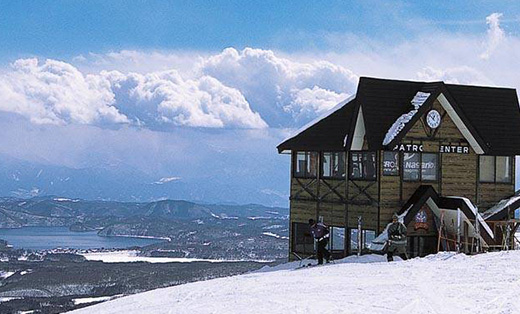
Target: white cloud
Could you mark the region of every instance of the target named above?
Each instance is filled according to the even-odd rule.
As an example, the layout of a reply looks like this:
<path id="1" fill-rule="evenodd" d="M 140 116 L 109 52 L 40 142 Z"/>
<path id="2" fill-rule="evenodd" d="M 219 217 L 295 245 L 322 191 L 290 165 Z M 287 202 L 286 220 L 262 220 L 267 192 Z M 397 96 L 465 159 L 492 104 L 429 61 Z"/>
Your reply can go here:
<path id="1" fill-rule="evenodd" d="M 146 74 L 131 73 L 127 75 L 114 71 L 101 73 L 102 77 L 106 78 L 113 86 L 117 99 L 120 104 L 120 110 L 135 120 L 148 126 L 161 125 L 168 125 L 198 127 L 210 127 L 263 128 L 267 126 L 258 113 L 253 112 L 245 98 L 238 90 L 225 86 L 213 77 L 203 76 L 196 79 L 185 79 L 175 70 L 159 72 L 154 72 Z"/>
<path id="2" fill-rule="evenodd" d="M 120 51 L 102 55 L 92 54 L 76 57 L 72 60 L 82 66 L 83 72 L 71 64 L 49 59 L 42 64 L 36 59 L 21 59 L 14 62 L 12 68 L 0 75 L 2 93 L 0 110 L 22 114 L 35 123 L 66 124 L 70 123 L 91 124 L 129 123 L 147 127 L 182 126 L 220 128 L 241 128 L 290 127 L 304 123 L 330 108 L 354 92 L 358 77 L 347 69 L 325 61 L 297 62 L 276 56 L 274 51 L 248 48 L 241 51 L 229 48 L 213 56 L 192 55 L 190 69 L 170 69 L 128 73 L 121 71 L 125 64 L 139 64 L 149 56 L 153 61 L 152 69 L 165 68 L 171 61 L 186 60 L 186 55 L 176 57 L 154 52 Z M 97 72 L 86 69 L 90 62 L 95 70 L 101 66 L 108 69 Z"/>
<path id="3" fill-rule="evenodd" d="M 214 77 L 228 86 L 234 87 L 241 91 L 254 109 L 272 126 L 283 126 L 298 125 L 311 119 L 321 112 L 325 111 L 343 98 L 347 97 L 355 91 L 358 77 L 351 71 L 346 68 L 324 61 L 298 62 L 285 58 L 278 57 L 273 51 L 258 49 L 246 48 L 241 51 L 231 48 L 227 48 L 221 53 L 205 59 L 200 69 L 203 74 Z M 317 102 L 310 104 L 311 99 L 317 100 Z"/>
<path id="4" fill-rule="evenodd" d="M 490 57 L 504 39 L 505 38 L 505 34 L 503 30 L 500 26 L 500 18 L 504 15 L 501 13 L 493 13 L 486 17 L 486 22 L 489 26 L 487 33 L 486 50 L 479 56 L 483 59 L 489 59 Z"/>
<path id="5" fill-rule="evenodd" d="M 342 100 L 346 99 L 349 95 L 345 93 L 338 93 L 315 86 L 312 89 L 308 88 L 298 90 L 294 90 L 291 96 L 292 102 L 284 107 L 284 109 L 290 112 L 298 112 L 300 116 L 307 117 L 311 117 L 315 115 L 320 115 L 334 107 L 336 105 Z M 299 117 L 297 116 L 297 120 L 302 120 Z"/>
<path id="6" fill-rule="evenodd" d="M 90 124 L 105 122 L 116 123 L 125 123 L 129 120 L 114 107 L 114 96 L 106 82 L 96 75 L 84 75 L 71 65 L 64 62 L 48 60 L 40 64 L 37 59 L 19 59 L 12 64 L 10 70 L 0 76 L 0 110 L 17 113 L 28 118 L 34 123 L 61 124 L 71 123 Z"/>
<path id="7" fill-rule="evenodd" d="M 19 59 L 12 64 L 11 68 L 0 75 L 0 110 L 20 114 L 37 124 L 98 124 L 131 123 L 149 126 L 168 125 L 198 127 L 217 127 L 262 128 L 267 126 L 258 113 L 252 111 L 244 97 L 238 90 L 225 86 L 216 79 L 206 76 L 186 80 L 175 70 L 142 74 L 135 73 L 125 74 L 114 71 L 85 75 L 70 64 L 54 60 L 47 60 L 41 64 L 37 59 Z"/>

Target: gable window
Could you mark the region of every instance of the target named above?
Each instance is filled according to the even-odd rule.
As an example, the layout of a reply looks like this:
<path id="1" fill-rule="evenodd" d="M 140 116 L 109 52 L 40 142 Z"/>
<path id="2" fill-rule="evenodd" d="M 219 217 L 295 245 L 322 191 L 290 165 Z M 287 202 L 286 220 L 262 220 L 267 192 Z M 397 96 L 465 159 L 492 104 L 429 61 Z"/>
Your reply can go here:
<path id="1" fill-rule="evenodd" d="M 350 152 L 350 168 L 349 175 L 350 179 L 371 180 L 376 180 L 376 152 Z"/>
<path id="2" fill-rule="evenodd" d="M 438 155 L 431 153 L 403 153 L 403 179 L 406 181 L 438 181 Z"/>
<path id="3" fill-rule="evenodd" d="M 512 177 L 512 170 L 511 157 L 507 156 L 479 156 L 479 178 L 480 182 L 489 183 L 511 183 Z"/>
<path id="4" fill-rule="evenodd" d="M 317 170 L 317 162 L 318 156 L 316 152 L 296 152 L 296 158 L 294 170 L 294 176 L 302 178 L 315 178 Z"/>
<path id="5" fill-rule="evenodd" d="M 322 169 L 323 177 L 330 178 L 345 178 L 345 153 L 341 152 L 323 152 Z"/>

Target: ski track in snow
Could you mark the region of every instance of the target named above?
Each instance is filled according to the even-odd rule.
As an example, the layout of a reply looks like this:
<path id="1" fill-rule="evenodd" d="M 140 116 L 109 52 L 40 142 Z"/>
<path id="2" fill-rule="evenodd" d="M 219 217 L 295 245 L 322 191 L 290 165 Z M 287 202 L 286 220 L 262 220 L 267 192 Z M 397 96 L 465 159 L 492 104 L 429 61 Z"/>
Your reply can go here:
<path id="1" fill-rule="evenodd" d="M 468 256 L 462 254 L 444 253 L 407 261 L 385 262 L 385 256 L 369 255 L 360 257 L 352 256 L 330 265 L 293 270 L 300 263 L 294 262 L 270 268 L 266 267 L 254 273 L 186 284 L 156 290 L 121 298 L 78 310 L 71 313 L 94 313 L 99 314 L 122 313 L 128 314 L 139 313 L 329 313 L 475 313 L 520 313 L 520 300 L 517 296 L 520 286 L 520 251 L 510 251 Z"/>

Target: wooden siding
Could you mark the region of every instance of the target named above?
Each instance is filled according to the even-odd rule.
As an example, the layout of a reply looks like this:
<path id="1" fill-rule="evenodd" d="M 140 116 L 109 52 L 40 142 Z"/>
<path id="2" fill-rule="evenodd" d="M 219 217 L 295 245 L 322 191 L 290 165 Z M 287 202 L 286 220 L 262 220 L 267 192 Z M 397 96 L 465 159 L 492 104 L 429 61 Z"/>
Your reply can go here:
<path id="1" fill-rule="evenodd" d="M 494 205 L 500 200 L 513 195 L 515 191 L 514 187 L 514 183 L 510 184 L 498 183 L 497 184 L 491 183 L 479 183 L 478 194 L 478 201 L 477 205 L 480 212 L 484 211 L 488 209 Z M 512 181 L 514 182 L 514 176 Z"/>

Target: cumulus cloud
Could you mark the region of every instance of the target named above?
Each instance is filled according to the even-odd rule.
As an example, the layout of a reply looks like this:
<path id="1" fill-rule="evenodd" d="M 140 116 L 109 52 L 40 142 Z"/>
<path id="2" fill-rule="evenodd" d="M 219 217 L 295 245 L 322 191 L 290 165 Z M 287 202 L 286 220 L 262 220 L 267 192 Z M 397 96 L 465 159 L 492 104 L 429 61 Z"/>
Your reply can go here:
<path id="1" fill-rule="evenodd" d="M 267 126 L 258 113 L 253 112 L 245 98 L 238 90 L 226 86 L 214 78 L 205 76 L 195 79 L 185 79 L 175 70 L 144 74 L 133 73 L 126 75 L 116 71 L 102 72 L 101 76 L 108 80 L 121 101 L 120 110 L 135 120 L 146 125 L 163 124 L 170 124 L 178 126 L 203 127 L 212 127 L 263 128 Z"/>
<path id="2" fill-rule="evenodd" d="M 71 65 L 64 62 L 48 60 L 40 64 L 37 59 L 20 59 L 13 63 L 10 70 L 0 76 L 0 110 L 19 114 L 29 118 L 33 123 L 62 124 L 72 123 L 87 124 L 92 124 L 106 121 L 112 123 L 128 123 L 127 117 L 119 112 L 114 105 L 114 96 L 108 84 L 98 76 L 92 75 L 84 75 Z"/>
<path id="3" fill-rule="evenodd" d="M 83 70 L 69 63 L 53 60 L 21 59 L 14 62 L 11 68 L 0 74 L 0 110 L 21 114 L 37 124 L 96 124 L 100 125 L 124 123 L 153 128 L 168 126 L 178 126 L 220 128 L 244 128 L 291 127 L 304 123 L 330 108 L 354 92 L 358 77 L 347 69 L 325 61 L 299 62 L 276 56 L 274 51 L 248 48 L 240 51 L 229 47 L 220 53 L 210 56 L 193 56 L 191 70 L 174 69 L 127 73 L 110 67 L 99 72 Z M 120 64 L 126 58 L 133 60 L 143 60 L 147 57 L 139 52 L 123 51 L 119 53 L 110 53 L 103 57 L 99 55 L 77 56 L 73 61 L 83 65 L 91 60 L 95 68 L 114 59 Z M 165 63 L 176 58 L 153 52 L 152 57 Z M 153 67 L 165 67 L 159 61 Z"/>
<path id="4" fill-rule="evenodd" d="M 202 76 L 195 79 L 185 79 L 175 70 L 142 74 L 135 73 L 125 74 L 115 71 L 103 71 L 98 74 L 84 74 L 71 64 L 54 60 L 40 62 L 36 59 L 19 59 L 12 64 L 11 68 L 0 75 L 0 110 L 19 114 L 38 124 L 96 124 L 101 125 L 127 123 L 152 127 L 166 125 L 198 127 L 214 127 L 263 128 L 267 126 L 258 113 L 253 112 L 245 98 L 238 90 L 224 85 L 212 77 Z"/>
<path id="5" fill-rule="evenodd" d="M 273 51 L 260 49 L 246 48 L 240 51 L 233 48 L 227 48 L 219 54 L 205 58 L 199 70 L 204 74 L 212 76 L 228 86 L 234 87 L 241 91 L 254 109 L 272 126 L 294 126 L 305 122 L 331 107 L 354 92 L 357 84 L 358 77 L 351 71 L 344 67 L 325 61 L 298 62 L 277 56 Z"/>
<path id="6" fill-rule="evenodd" d="M 490 57 L 504 39 L 505 38 L 505 34 L 503 30 L 500 26 L 500 18 L 504 15 L 501 13 L 493 13 L 486 17 L 486 23 L 488 24 L 489 28 L 487 32 L 486 50 L 480 55 L 481 58 L 486 60 L 490 58 Z"/>

